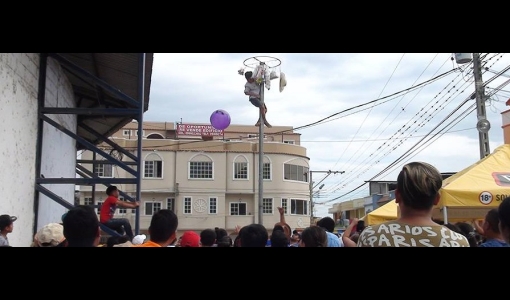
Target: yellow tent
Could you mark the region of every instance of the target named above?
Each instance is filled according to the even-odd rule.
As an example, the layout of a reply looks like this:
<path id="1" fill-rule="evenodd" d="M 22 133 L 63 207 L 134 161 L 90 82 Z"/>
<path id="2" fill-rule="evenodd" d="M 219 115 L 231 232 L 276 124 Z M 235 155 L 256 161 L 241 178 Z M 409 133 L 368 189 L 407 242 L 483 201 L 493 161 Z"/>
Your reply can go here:
<path id="1" fill-rule="evenodd" d="M 373 225 L 396 219 L 398 218 L 398 206 L 394 199 L 380 207 L 365 215 L 364 220 L 366 225 Z"/>
<path id="2" fill-rule="evenodd" d="M 505 144 L 495 149 L 494 152 L 472 165 L 448 178 L 443 181 L 443 185 L 440 191 L 441 196 L 440 201 L 434 210 L 434 217 L 451 223 L 455 221 L 463 221 L 484 218 L 486 212 L 492 208 L 498 207 L 503 199 L 510 196 L 510 144 Z"/>

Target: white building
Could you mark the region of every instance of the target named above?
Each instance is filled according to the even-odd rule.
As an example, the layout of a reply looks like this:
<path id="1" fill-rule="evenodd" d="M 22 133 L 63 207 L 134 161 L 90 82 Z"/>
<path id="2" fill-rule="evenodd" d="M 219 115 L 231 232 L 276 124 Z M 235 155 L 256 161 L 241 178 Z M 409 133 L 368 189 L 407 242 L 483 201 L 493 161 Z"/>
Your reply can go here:
<path id="1" fill-rule="evenodd" d="M 162 208 L 173 209 L 179 220 L 178 234 L 185 230 L 194 230 L 198 232 L 204 229 L 218 227 L 231 231 L 238 225 L 242 226 L 259 222 L 258 183 L 258 127 L 243 125 L 231 125 L 223 132 L 215 132 L 211 125 L 203 124 L 177 124 L 164 122 L 144 122 L 143 127 L 141 202 L 139 210 L 139 225 L 140 233 L 146 233 L 153 213 Z M 293 132 L 292 127 L 286 126 L 265 128 L 263 183 L 262 224 L 270 229 L 279 221 L 278 206 L 283 206 L 286 220 L 292 228 L 304 228 L 310 225 L 309 179 L 309 159 L 306 155 L 306 149 L 300 145 L 300 134 Z M 81 155 L 84 167 L 103 178 L 125 177 L 129 175 L 121 168 L 114 166 L 99 156 L 95 158 L 98 162 L 92 168 L 93 152 L 85 151 Z M 136 149 L 137 121 L 128 124 L 112 135 L 111 140 L 127 150 Z M 83 186 L 80 191 L 81 204 L 99 206 L 106 197 L 104 184 L 93 186 Z M 135 229 L 136 222 L 136 209 L 117 209 L 117 217 L 127 217 Z M 135 186 L 127 184 L 116 186 L 122 191 L 131 196 L 135 196 Z M 102 143 L 103 151 L 116 155 L 108 145 Z M 126 157 L 122 157 L 123 162 L 131 161 Z"/>

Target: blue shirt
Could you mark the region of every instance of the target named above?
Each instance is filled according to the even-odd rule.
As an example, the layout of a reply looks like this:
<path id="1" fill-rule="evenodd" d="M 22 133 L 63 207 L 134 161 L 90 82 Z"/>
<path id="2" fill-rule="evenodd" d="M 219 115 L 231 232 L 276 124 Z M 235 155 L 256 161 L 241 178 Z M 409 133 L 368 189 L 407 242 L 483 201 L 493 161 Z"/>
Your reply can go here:
<path id="1" fill-rule="evenodd" d="M 342 247 L 344 246 L 342 242 L 338 236 L 336 234 L 326 231 L 328 240 L 328 244 L 327 247 Z"/>
<path id="2" fill-rule="evenodd" d="M 494 239 L 489 239 L 491 240 L 487 240 L 483 243 L 478 246 L 480 247 L 510 247 L 510 245 L 507 243 L 506 242 Z"/>

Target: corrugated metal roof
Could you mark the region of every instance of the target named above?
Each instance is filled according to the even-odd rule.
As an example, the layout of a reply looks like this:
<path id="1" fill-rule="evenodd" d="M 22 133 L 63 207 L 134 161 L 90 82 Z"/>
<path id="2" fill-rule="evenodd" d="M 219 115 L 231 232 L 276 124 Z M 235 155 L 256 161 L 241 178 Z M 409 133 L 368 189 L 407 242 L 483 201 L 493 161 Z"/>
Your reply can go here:
<path id="1" fill-rule="evenodd" d="M 139 69 L 141 57 L 140 53 L 58 53 L 64 58 L 107 84 L 116 90 L 121 92 L 134 100 L 139 101 L 138 88 L 141 75 Z M 132 108 L 124 101 L 122 97 L 84 78 L 70 69 L 62 66 L 72 85 L 78 108 Z M 80 123 L 86 125 L 104 136 L 109 136 L 133 120 L 133 116 L 113 116 L 79 115 L 77 134 L 81 137 L 94 144 L 102 142 L 94 135 L 80 127 Z M 153 61 L 153 53 L 145 53 L 144 90 L 144 112 L 148 110 Z M 82 145 L 77 145 L 77 149 L 84 149 Z"/>

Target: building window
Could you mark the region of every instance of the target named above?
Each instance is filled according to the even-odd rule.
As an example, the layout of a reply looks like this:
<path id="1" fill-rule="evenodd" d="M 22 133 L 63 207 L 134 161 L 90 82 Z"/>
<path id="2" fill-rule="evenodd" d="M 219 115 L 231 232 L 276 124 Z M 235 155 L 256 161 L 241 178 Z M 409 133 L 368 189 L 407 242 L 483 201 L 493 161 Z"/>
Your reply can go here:
<path id="1" fill-rule="evenodd" d="M 93 205 L 93 201 L 92 197 L 84 197 L 84 205 Z"/>
<path id="2" fill-rule="evenodd" d="M 193 162 L 189 162 L 189 178 L 192 179 L 212 179 L 213 177 L 213 164 L 212 162 L 200 161 L 191 161 Z"/>
<path id="3" fill-rule="evenodd" d="M 161 178 L 163 177 L 162 173 L 163 169 L 162 167 L 163 163 L 162 160 L 157 154 L 151 153 L 146 158 L 144 162 L 144 178 Z"/>
<path id="4" fill-rule="evenodd" d="M 94 165 L 94 174 L 100 177 L 111 178 L 113 177 L 113 165 L 111 164 L 103 164 L 99 163 Z"/>
<path id="5" fill-rule="evenodd" d="M 263 198 L 262 201 L 262 210 L 263 214 L 272 214 L 273 212 L 273 199 L 271 198 Z"/>
<path id="6" fill-rule="evenodd" d="M 282 198 L 281 201 L 281 206 L 283 209 L 284 210 L 284 214 L 288 214 L 288 199 L 284 198 Z"/>
<path id="7" fill-rule="evenodd" d="M 130 136 L 130 130 L 123 130 L 123 136 Z"/>
<path id="8" fill-rule="evenodd" d="M 172 211 L 175 212 L 175 198 L 167 198 L 167 209 Z"/>
<path id="9" fill-rule="evenodd" d="M 234 164 L 234 179 L 248 179 L 248 162 L 246 161 L 240 162 L 242 161 L 235 161 Z M 236 159 L 236 160 L 240 160 L 243 158 L 241 157 L 237 158 Z"/>
<path id="10" fill-rule="evenodd" d="M 287 180 L 306 182 L 308 182 L 308 177 L 309 169 L 308 167 L 290 164 L 284 164 L 284 179 Z"/>
<path id="11" fill-rule="evenodd" d="M 269 163 L 265 162 L 263 165 L 263 171 L 262 169 L 263 175 L 263 179 L 266 180 L 271 180 L 271 163 Z"/>
<path id="12" fill-rule="evenodd" d="M 247 215 L 247 204 L 245 203 L 237 202 L 233 202 L 231 203 L 230 204 L 230 215 Z"/>
<path id="13" fill-rule="evenodd" d="M 103 203 L 102 201 L 98 201 L 97 204 L 97 209 L 96 207 L 97 213 L 98 214 L 100 214 L 101 207 Z"/>
<path id="14" fill-rule="evenodd" d="M 209 214 L 216 214 L 217 212 L 217 198 L 215 197 L 210 197 L 209 200 Z"/>
<path id="15" fill-rule="evenodd" d="M 191 214 L 192 210 L 192 198 L 190 197 L 185 197 L 184 200 L 184 207 L 183 205 L 184 210 L 183 213 L 186 214 Z"/>
<path id="16" fill-rule="evenodd" d="M 146 131 L 142 130 L 142 137 L 145 136 L 145 132 Z M 137 130 L 135 131 L 134 131 L 136 136 L 138 136 L 138 130 Z"/>
<path id="17" fill-rule="evenodd" d="M 288 144 L 295 144 L 295 141 L 293 140 L 284 140 L 283 143 Z"/>
<path id="18" fill-rule="evenodd" d="M 291 214 L 294 215 L 308 215 L 308 201 L 304 200 L 295 199 L 291 199 Z"/>
<path id="19" fill-rule="evenodd" d="M 150 216 L 151 216 L 158 211 L 162 209 L 162 202 L 158 201 L 159 202 L 153 201 L 147 201 L 149 202 L 145 202 L 145 215 Z"/>

